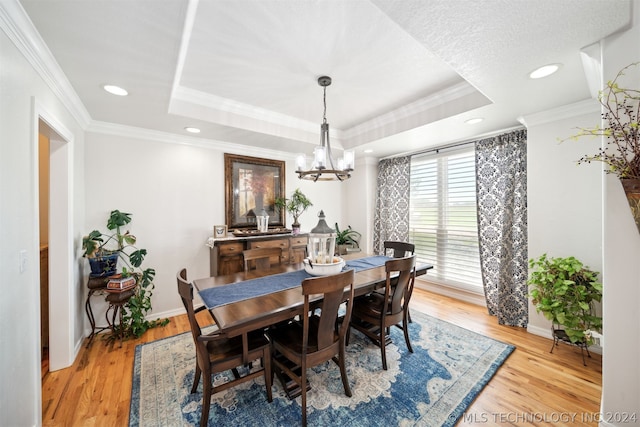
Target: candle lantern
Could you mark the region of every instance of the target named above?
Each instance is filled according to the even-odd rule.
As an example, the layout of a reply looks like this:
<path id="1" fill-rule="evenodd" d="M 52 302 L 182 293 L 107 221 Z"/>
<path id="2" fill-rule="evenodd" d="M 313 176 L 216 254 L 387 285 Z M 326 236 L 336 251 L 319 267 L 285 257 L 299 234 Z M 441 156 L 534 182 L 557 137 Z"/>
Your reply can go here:
<path id="1" fill-rule="evenodd" d="M 268 232 L 269 215 L 264 208 L 263 208 L 260 213 L 260 214 L 256 216 L 257 228 L 259 232 Z"/>
<path id="2" fill-rule="evenodd" d="M 318 224 L 313 228 L 309 234 L 308 241 L 308 256 L 312 263 L 319 264 L 332 264 L 335 247 L 336 235 L 335 230 L 329 227 L 326 222 L 324 212 L 321 210 L 318 216 L 319 218 Z"/>

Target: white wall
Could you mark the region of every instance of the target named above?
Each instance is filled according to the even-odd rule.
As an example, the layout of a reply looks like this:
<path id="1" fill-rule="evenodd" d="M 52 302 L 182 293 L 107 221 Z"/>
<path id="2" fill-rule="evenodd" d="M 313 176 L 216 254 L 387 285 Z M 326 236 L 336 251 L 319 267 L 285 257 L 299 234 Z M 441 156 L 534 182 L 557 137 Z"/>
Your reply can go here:
<path id="1" fill-rule="evenodd" d="M 323 208 L 329 225 L 342 221 L 342 184 L 335 182 L 314 182 L 299 180 L 294 172 L 293 155 L 256 149 L 248 153 L 242 148 L 227 144 L 175 138 L 175 142 L 162 142 L 148 138 L 136 138 L 90 132 L 86 138 L 86 157 L 88 184 L 86 188 L 86 234 L 93 229 L 106 230 L 106 221 L 110 211 L 116 209 L 132 213 L 131 232 L 138 238 L 138 246 L 148 250 L 143 266 L 156 268 L 155 290 L 152 301 L 153 317 L 165 317 L 183 311 L 176 289 L 175 274 L 181 268 L 186 267 L 190 278 L 209 276 L 209 248 L 205 246 L 206 239 L 211 236 L 213 224 L 225 224 L 224 152 L 287 161 L 286 192 L 288 198 L 297 187 L 314 203 L 300 218 L 303 231 L 308 231 L 318 223 L 317 213 Z M 95 301 L 96 310 L 101 314 L 105 308 L 99 301 Z M 289 215 L 285 223 L 290 227 L 292 219 Z"/>
<path id="2" fill-rule="evenodd" d="M 74 138 L 71 160 L 82 158 L 83 133 L 80 127 L 67 110 L 17 49 L 5 31 L 0 33 L 0 273 L 2 279 L 0 305 L 0 377 L 2 381 L 0 388 L 0 425 L 14 426 L 39 425 L 41 421 L 40 341 L 40 314 L 38 200 L 37 134 L 38 120 L 34 115 L 35 105 L 70 131 Z M 81 334 L 76 315 L 82 310 L 81 284 L 73 277 L 65 286 L 65 303 L 76 307 L 65 319 L 59 320 L 70 328 L 65 335 L 69 337 L 68 348 L 76 348 L 74 337 Z M 72 234 L 77 235 L 83 220 L 83 173 L 77 169 L 81 164 L 77 163 L 72 167 L 76 173 L 71 175 L 80 181 L 72 185 L 70 196 L 75 203 L 70 214 Z M 20 272 L 19 251 L 25 251 L 27 261 L 24 271 Z M 70 270 L 74 267 L 70 264 L 61 268 Z M 4 4 L 0 9 L 0 14 L 4 13 Z"/>
<path id="3" fill-rule="evenodd" d="M 361 233 L 360 246 L 363 252 L 373 253 L 373 231 L 376 191 L 378 163 L 378 159 L 372 157 L 356 158 L 356 169 L 352 174 L 352 178 L 344 184 L 343 199 L 343 216 L 344 220 L 339 224 L 341 229 L 350 225 L 355 230 Z"/>
<path id="4" fill-rule="evenodd" d="M 602 272 L 602 166 L 598 163 L 577 165 L 576 161 L 585 154 L 597 152 L 600 142 L 598 138 L 584 138 L 577 141 L 570 140 L 560 143 L 557 138 L 563 139 L 577 132 L 576 127 L 590 127 L 599 121 L 599 103 L 593 99 L 580 103 L 526 117 L 527 130 L 528 258 L 536 258 L 545 253 L 552 257 L 563 257 L 574 256 L 595 271 Z M 534 306 L 530 302 L 528 331 L 551 338 L 551 323 L 535 310 Z"/>
<path id="5" fill-rule="evenodd" d="M 608 418 L 600 425 L 640 425 L 640 323 L 640 242 L 640 235 L 631 216 L 625 196 L 618 179 L 612 176 L 607 176 L 604 181 L 604 238 L 603 245 L 604 295 L 603 299 L 604 335 L 602 412 L 605 416 L 633 412 L 636 418 L 634 423 L 624 422 L 615 418 Z M 603 43 L 604 82 L 613 79 L 619 70 L 633 62 L 640 61 L 640 26 L 640 4 L 633 2 L 633 19 L 634 27 L 624 33 L 610 37 Z M 632 81 L 633 87 L 638 88 L 638 81 Z"/>

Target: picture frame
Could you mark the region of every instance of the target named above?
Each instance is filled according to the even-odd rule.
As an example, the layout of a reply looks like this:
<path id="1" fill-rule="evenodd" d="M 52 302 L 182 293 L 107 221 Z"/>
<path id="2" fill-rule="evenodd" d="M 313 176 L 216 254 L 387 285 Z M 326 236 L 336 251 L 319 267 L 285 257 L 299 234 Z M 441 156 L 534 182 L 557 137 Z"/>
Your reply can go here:
<path id="1" fill-rule="evenodd" d="M 285 211 L 275 205 L 275 200 L 285 195 L 285 162 L 283 161 L 246 156 L 224 153 L 225 169 L 225 221 L 228 229 L 247 229 L 257 227 L 256 217 L 264 209 L 269 216 L 269 227 L 285 227 Z"/>
<path id="2" fill-rule="evenodd" d="M 227 226 L 225 225 L 214 225 L 213 230 L 213 235 L 214 239 L 226 238 L 227 236 Z"/>

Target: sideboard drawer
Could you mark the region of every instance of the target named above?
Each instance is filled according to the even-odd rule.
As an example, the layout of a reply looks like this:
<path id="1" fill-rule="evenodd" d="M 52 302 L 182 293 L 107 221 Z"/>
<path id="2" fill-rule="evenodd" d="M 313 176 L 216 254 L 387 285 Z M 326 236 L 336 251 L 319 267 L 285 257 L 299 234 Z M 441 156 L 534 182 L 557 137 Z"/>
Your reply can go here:
<path id="1" fill-rule="evenodd" d="M 305 237 L 292 237 L 291 242 L 291 247 L 295 247 L 306 246 L 308 243 L 308 237 L 304 236 Z"/>
<path id="2" fill-rule="evenodd" d="M 241 254 L 244 249 L 244 244 L 241 242 L 235 242 L 229 243 L 220 244 L 219 247 L 220 256 L 229 256 Z"/>
<path id="3" fill-rule="evenodd" d="M 289 249 L 289 238 L 284 239 L 278 239 L 259 241 L 254 241 L 250 242 L 250 249 L 261 248 L 272 248 L 276 247 L 280 248 L 284 251 Z"/>

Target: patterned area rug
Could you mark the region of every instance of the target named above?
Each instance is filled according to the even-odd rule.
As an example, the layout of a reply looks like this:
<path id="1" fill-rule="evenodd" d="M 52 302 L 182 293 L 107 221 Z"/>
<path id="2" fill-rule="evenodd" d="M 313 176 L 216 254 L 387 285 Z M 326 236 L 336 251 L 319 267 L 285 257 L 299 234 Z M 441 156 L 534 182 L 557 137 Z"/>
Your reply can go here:
<path id="1" fill-rule="evenodd" d="M 414 353 L 408 353 L 400 328 L 392 328 L 392 344 L 387 347 L 388 371 L 382 370 L 380 350 L 357 331 L 353 331 L 346 355 L 348 376 L 353 394 L 351 398 L 345 396 L 337 364 L 330 362 L 308 371 L 312 388 L 307 397 L 309 426 L 453 426 L 474 399 L 513 350 L 513 346 L 502 343 L 413 310 L 409 330 Z M 137 346 L 135 356 L 129 426 L 198 426 L 201 412 L 202 380 L 197 393 L 190 394 L 195 364 L 195 351 L 190 333 L 180 335 Z M 267 402 L 263 377 L 212 396 L 209 425 L 234 426 L 299 426 L 301 418 L 300 397 L 292 401 L 287 398 L 279 381 L 274 377 L 272 404 Z M 217 375 L 232 375 L 228 372 Z"/>

